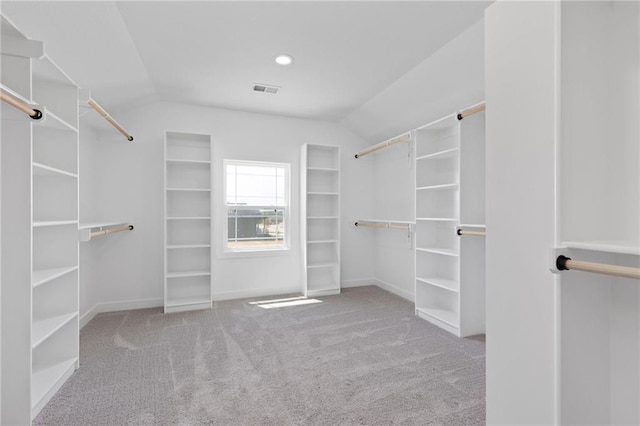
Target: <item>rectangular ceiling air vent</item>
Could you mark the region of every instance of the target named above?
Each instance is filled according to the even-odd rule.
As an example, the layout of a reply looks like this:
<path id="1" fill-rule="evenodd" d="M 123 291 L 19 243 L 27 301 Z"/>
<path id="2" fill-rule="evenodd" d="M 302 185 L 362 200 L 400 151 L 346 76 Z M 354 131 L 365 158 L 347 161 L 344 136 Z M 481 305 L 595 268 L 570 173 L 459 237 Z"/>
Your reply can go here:
<path id="1" fill-rule="evenodd" d="M 253 90 L 259 92 L 275 94 L 277 93 L 280 87 L 276 86 L 269 85 L 263 84 L 257 84 L 257 83 L 253 85 Z"/>

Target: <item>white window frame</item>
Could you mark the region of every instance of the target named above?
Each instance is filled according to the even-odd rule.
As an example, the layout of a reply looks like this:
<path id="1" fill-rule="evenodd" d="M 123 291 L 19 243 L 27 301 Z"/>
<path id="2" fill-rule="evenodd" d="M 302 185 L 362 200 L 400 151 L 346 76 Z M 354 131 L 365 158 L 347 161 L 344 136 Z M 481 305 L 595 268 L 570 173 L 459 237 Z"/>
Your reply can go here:
<path id="1" fill-rule="evenodd" d="M 291 167 L 290 163 L 224 159 L 222 170 L 223 177 L 222 194 L 222 238 L 220 239 L 223 256 L 255 256 L 268 255 L 289 254 L 291 249 Z M 232 248 L 228 247 L 229 221 L 227 198 L 227 165 L 239 165 L 263 167 L 284 168 L 285 176 L 285 195 L 284 220 L 284 243 L 282 246 L 262 247 Z M 265 206 L 255 206 L 258 207 L 267 207 Z"/>

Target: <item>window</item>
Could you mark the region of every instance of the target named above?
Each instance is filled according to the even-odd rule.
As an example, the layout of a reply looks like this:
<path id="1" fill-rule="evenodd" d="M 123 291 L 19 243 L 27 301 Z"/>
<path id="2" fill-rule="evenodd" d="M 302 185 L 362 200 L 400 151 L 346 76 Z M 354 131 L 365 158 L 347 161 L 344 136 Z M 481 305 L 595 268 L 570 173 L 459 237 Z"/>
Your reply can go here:
<path id="1" fill-rule="evenodd" d="M 225 193 L 227 217 L 227 227 L 225 247 L 225 251 L 232 252 L 270 250 L 289 250 L 289 178 L 290 164 L 224 160 L 225 178 Z"/>

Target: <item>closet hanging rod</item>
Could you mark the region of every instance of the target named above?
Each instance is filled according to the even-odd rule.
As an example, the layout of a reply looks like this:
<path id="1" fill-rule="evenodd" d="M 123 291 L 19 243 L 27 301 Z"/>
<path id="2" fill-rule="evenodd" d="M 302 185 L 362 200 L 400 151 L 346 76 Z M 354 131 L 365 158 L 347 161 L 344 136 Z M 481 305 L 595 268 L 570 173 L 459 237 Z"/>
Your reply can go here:
<path id="1" fill-rule="evenodd" d="M 563 255 L 559 255 L 556 260 L 556 266 L 559 271 L 568 270 L 575 270 L 622 277 L 640 279 L 640 268 L 627 267 L 607 264 L 603 264 L 583 261 L 576 261 Z"/>
<path id="2" fill-rule="evenodd" d="M 396 144 L 407 141 L 412 137 L 410 133 L 405 134 L 397 137 L 384 142 L 378 144 L 359 152 L 354 155 L 356 159 L 369 154 Z"/>
<path id="3" fill-rule="evenodd" d="M 466 117 L 485 110 L 486 109 L 486 105 L 484 103 L 468 109 L 458 114 L 457 117 L 458 120 L 461 120 Z"/>
<path id="4" fill-rule="evenodd" d="M 37 120 L 42 119 L 43 115 L 41 111 L 37 109 L 33 109 L 10 96 L 4 93 L 0 92 L 0 96 L 1 100 L 5 102 L 28 115 L 31 119 Z"/>
<path id="5" fill-rule="evenodd" d="M 357 227 L 366 227 L 379 228 L 394 229 L 411 230 L 411 224 L 402 225 L 382 222 L 378 222 L 361 221 L 353 223 Z"/>
<path id="6" fill-rule="evenodd" d="M 91 98 L 87 102 L 90 106 L 104 118 L 122 134 L 126 137 L 128 141 L 132 141 L 135 139 L 127 131 L 108 114 L 102 107 Z"/>
<path id="7" fill-rule="evenodd" d="M 118 228 L 114 228 L 103 230 L 91 232 L 90 235 L 91 238 L 110 234 L 120 232 L 126 231 L 130 231 L 134 229 L 134 225 L 129 225 L 122 227 Z"/>
<path id="8" fill-rule="evenodd" d="M 458 236 L 462 236 L 466 235 L 471 236 L 486 236 L 486 231 L 473 231 L 469 230 L 457 229 L 456 233 L 457 233 Z"/>

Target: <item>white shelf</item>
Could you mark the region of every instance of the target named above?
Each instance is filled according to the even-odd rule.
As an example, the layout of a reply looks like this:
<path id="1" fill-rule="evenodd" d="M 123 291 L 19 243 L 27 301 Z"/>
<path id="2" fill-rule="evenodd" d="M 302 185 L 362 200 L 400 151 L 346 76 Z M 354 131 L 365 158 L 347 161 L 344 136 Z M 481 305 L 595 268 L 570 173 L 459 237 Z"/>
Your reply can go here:
<path id="1" fill-rule="evenodd" d="M 331 196 L 335 196 L 340 195 L 336 192 L 307 192 L 307 195 L 320 195 Z"/>
<path id="2" fill-rule="evenodd" d="M 178 159 L 167 159 L 166 162 L 171 163 L 176 163 L 193 164 L 197 164 L 210 165 L 211 161 L 202 160 L 198 160 Z"/>
<path id="3" fill-rule="evenodd" d="M 94 223 L 80 223 L 79 230 L 85 230 L 98 231 L 110 228 L 122 226 L 126 226 L 129 222 L 96 222 Z"/>
<path id="4" fill-rule="evenodd" d="M 212 218 L 209 216 L 187 217 L 188 216 L 177 216 L 175 217 L 168 217 L 165 219 L 170 220 L 209 220 Z"/>
<path id="5" fill-rule="evenodd" d="M 309 269 L 334 267 L 339 265 L 338 262 L 328 262 L 324 263 L 308 264 L 307 267 Z"/>
<path id="6" fill-rule="evenodd" d="M 460 328 L 459 327 L 459 321 L 457 312 L 441 309 L 436 308 L 416 307 L 416 310 L 430 318 L 440 321 L 456 329 Z"/>
<path id="7" fill-rule="evenodd" d="M 628 241 L 614 240 L 592 240 L 590 241 L 564 241 L 559 245 L 569 248 L 586 250 L 622 254 L 628 254 L 640 256 L 640 244 Z"/>
<path id="8" fill-rule="evenodd" d="M 438 221 L 455 222 L 459 219 L 456 218 L 440 217 L 420 217 L 415 219 L 417 220 L 415 221 Z"/>
<path id="9" fill-rule="evenodd" d="M 437 277 L 416 277 L 416 281 L 425 284 L 438 287 L 443 289 L 449 291 L 457 293 L 459 292 L 459 283 L 456 281 L 446 279 Z"/>
<path id="10" fill-rule="evenodd" d="M 311 220 L 320 219 L 337 219 L 340 217 L 336 216 L 308 216 L 307 219 L 313 219 Z"/>
<path id="11" fill-rule="evenodd" d="M 201 270 L 197 271 L 193 271 L 175 272 L 168 272 L 166 275 L 167 278 L 178 278 L 191 277 L 206 276 L 211 275 L 211 271 L 209 270 Z"/>
<path id="12" fill-rule="evenodd" d="M 459 184 L 455 183 L 451 183 L 449 184 L 444 184 L 434 185 L 419 187 L 416 188 L 416 191 L 435 190 L 440 190 L 457 189 Z"/>
<path id="13" fill-rule="evenodd" d="M 361 219 L 357 221 L 360 222 L 369 222 L 382 223 L 406 225 L 415 225 L 415 221 L 396 220 L 382 219 Z"/>
<path id="14" fill-rule="evenodd" d="M 211 188 L 166 188 L 166 191 L 173 191 L 192 192 L 210 192 L 211 190 Z"/>
<path id="15" fill-rule="evenodd" d="M 32 348 L 36 347 L 73 319 L 77 317 L 77 311 L 72 313 L 69 313 L 41 319 L 34 319 L 32 326 Z"/>
<path id="16" fill-rule="evenodd" d="M 65 359 L 49 365 L 33 365 L 31 394 L 32 396 L 32 408 L 36 407 L 51 391 L 56 389 L 56 384 L 75 370 L 75 365 L 78 360 L 77 356 L 72 358 Z"/>
<path id="17" fill-rule="evenodd" d="M 336 243 L 340 242 L 337 240 L 309 240 L 308 239 L 307 244 L 323 244 Z"/>
<path id="18" fill-rule="evenodd" d="M 330 172 L 339 172 L 339 169 L 333 168 L 314 167 L 307 167 L 307 171 L 311 171 Z"/>
<path id="19" fill-rule="evenodd" d="M 211 248 L 211 244 L 184 244 L 180 245 L 167 245 L 166 248 L 169 249 L 179 249 L 200 248 Z"/>
<path id="20" fill-rule="evenodd" d="M 34 270 L 32 273 L 32 287 L 36 287 L 54 280 L 65 275 L 74 271 L 78 270 L 78 266 L 71 266 L 67 267 L 55 268 L 40 270 Z"/>
<path id="21" fill-rule="evenodd" d="M 78 179 L 78 175 L 64 170 L 44 165 L 40 163 L 35 162 L 32 164 L 33 170 L 33 174 L 43 176 L 54 176 L 61 177 L 61 176 L 74 178 Z"/>
<path id="22" fill-rule="evenodd" d="M 454 148 L 436 152 L 426 155 L 421 156 L 416 158 L 417 161 L 424 160 L 432 160 L 448 158 L 454 157 L 458 155 L 460 150 L 458 147 Z"/>
<path id="23" fill-rule="evenodd" d="M 486 225 L 484 224 L 466 224 L 460 223 L 458 226 L 461 228 L 471 228 L 482 229 L 486 229 Z"/>
<path id="24" fill-rule="evenodd" d="M 67 225 L 78 224 L 78 220 L 59 220 L 57 221 L 34 221 L 33 223 L 33 227 L 41 227 L 60 226 Z"/>
<path id="25" fill-rule="evenodd" d="M 441 255 L 454 257 L 458 257 L 459 255 L 458 251 L 453 249 L 439 248 L 431 247 L 427 248 L 421 247 L 416 247 L 416 251 L 423 252 L 431 253 Z"/>
<path id="26" fill-rule="evenodd" d="M 182 298 L 178 299 L 168 300 L 165 305 L 166 308 L 170 308 L 188 306 L 192 305 L 211 304 L 211 300 L 206 297 L 191 297 L 187 298 Z"/>
<path id="27" fill-rule="evenodd" d="M 78 132 L 77 128 L 49 110 L 46 107 L 40 111 L 43 113 L 43 118 L 39 120 L 32 122 L 37 126 L 45 127 L 54 129 Z"/>

